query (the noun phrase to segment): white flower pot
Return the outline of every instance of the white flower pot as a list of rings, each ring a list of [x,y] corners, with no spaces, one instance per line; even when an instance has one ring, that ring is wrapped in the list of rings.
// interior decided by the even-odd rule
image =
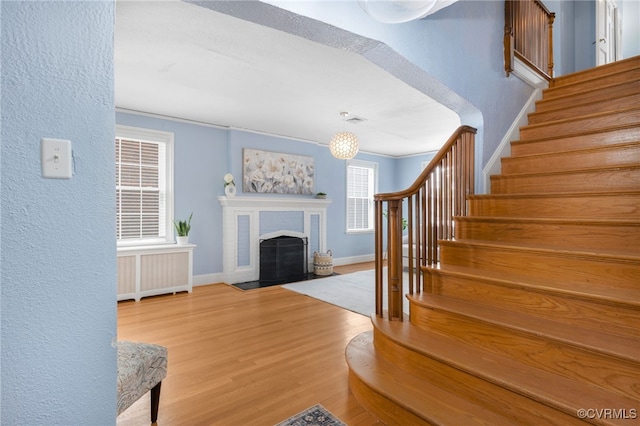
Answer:
[[[189,237],[187,236],[178,236],[176,237],[177,241],[177,244],[180,245],[184,245],[188,244]]]

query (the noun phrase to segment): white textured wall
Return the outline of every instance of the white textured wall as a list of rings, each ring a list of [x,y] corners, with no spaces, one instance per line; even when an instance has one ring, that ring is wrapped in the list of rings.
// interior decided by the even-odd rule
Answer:
[[[116,274],[113,146],[114,128],[113,81],[113,41],[114,3],[106,1],[33,2],[3,1],[1,5],[1,221],[0,235],[1,317],[1,422],[8,425],[107,425],[115,423],[116,395],[116,353],[111,344],[116,332]],[[42,179],[40,171],[40,140],[43,136],[72,140],[76,174],[69,180]]]

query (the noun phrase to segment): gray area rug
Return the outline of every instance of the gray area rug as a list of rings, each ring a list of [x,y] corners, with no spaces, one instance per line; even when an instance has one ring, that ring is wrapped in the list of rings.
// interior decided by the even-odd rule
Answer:
[[[276,425],[277,426],[348,426],[338,419],[321,405],[319,404],[307,409]]]
[[[323,278],[323,279],[293,283],[282,285],[282,287],[346,309],[369,317],[375,310],[375,275],[374,270],[366,270],[353,273]],[[408,273],[405,272],[403,278],[404,294],[408,294]],[[403,302],[404,311],[408,314],[408,303],[405,298]],[[383,286],[386,300],[386,285]],[[386,279],[386,269],[384,275]]]

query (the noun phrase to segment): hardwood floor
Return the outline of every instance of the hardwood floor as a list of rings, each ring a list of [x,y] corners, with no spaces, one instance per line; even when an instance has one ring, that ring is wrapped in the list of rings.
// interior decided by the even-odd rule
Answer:
[[[167,346],[169,355],[168,374],[162,385],[158,425],[167,426],[181,425],[266,426],[274,425],[311,406],[319,403],[350,426],[365,426],[382,424],[360,406],[349,390],[347,366],[344,353],[348,340],[362,332],[373,328],[369,318],[276,286],[244,292],[224,283],[195,287],[192,294],[183,293],[146,298],[139,302],[127,301],[118,303],[118,339],[150,342]],[[118,417],[117,426],[148,425],[150,404],[148,393]],[[335,272],[347,273],[374,268],[372,263],[334,267]]]

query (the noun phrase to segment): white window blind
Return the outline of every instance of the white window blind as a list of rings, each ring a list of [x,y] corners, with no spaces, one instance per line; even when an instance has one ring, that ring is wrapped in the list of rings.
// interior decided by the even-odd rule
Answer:
[[[173,134],[167,133],[120,127],[117,131],[116,141],[116,225],[117,239],[118,243],[141,244],[168,242],[172,240],[171,226],[172,202],[170,194],[172,185],[171,158]]]
[[[377,165],[373,163],[352,160],[347,163],[347,231],[368,231],[373,230],[373,199],[375,188]]]

